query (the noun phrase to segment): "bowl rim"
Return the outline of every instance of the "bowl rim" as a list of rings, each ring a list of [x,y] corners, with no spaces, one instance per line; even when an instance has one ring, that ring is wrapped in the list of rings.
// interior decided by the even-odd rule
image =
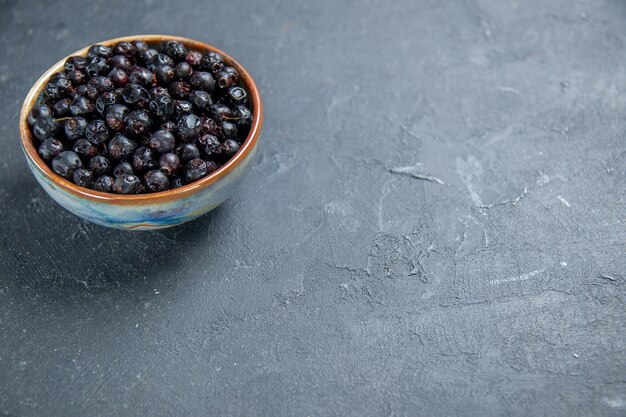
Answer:
[[[136,203],[154,203],[163,202],[188,196],[203,189],[228,175],[231,171],[253,151],[258,140],[263,120],[262,105],[259,92],[251,76],[241,64],[225,52],[209,44],[188,38],[170,35],[150,34],[146,35],[136,35],[120,37],[93,43],[63,58],[47,70],[35,83],[31,88],[22,105],[19,118],[19,129],[22,147],[27,157],[46,179],[50,181],[63,190],[79,197],[103,203],[118,204],[126,205]],[[175,40],[181,42],[188,48],[201,51],[206,50],[217,52],[223,56],[226,63],[236,69],[239,73],[241,82],[245,85],[249,93],[253,117],[253,121],[248,134],[240,149],[230,160],[217,170],[201,179],[175,189],[153,193],[126,195],[101,192],[81,187],[62,177],[52,171],[39,155],[31,136],[27,121],[28,113],[39,97],[51,75],[62,70],[65,62],[71,56],[80,55],[85,56],[90,45],[97,44],[109,46],[121,41],[134,41],[139,40],[151,44],[165,40]]]

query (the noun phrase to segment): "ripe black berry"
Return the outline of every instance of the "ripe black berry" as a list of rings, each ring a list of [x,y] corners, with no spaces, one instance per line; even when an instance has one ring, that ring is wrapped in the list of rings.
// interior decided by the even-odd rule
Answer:
[[[227,97],[230,103],[234,105],[243,105],[247,103],[247,95],[246,91],[242,88],[237,86],[235,86],[228,89]]]
[[[73,92],[73,87],[70,80],[67,79],[65,75],[59,75],[52,77],[45,86],[43,92],[46,97],[53,99],[58,99],[63,97],[70,96]]]
[[[76,86],[80,85],[84,83],[86,79],[86,75],[83,71],[79,70],[68,71],[67,76],[68,80],[72,83],[72,85]]]
[[[92,143],[86,139],[82,138],[83,139],[78,139],[75,143],[73,147],[73,151],[78,154],[85,157],[90,158],[94,156],[98,153],[98,148]]]
[[[200,112],[206,112],[212,104],[212,100],[210,94],[205,91],[198,90],[196,91],[192,91],[189,95],[189,100],[195,108]]]
[[[105,175],[98,177],[94,182],[92,186],[94,190],[102,192],[109,193],[112,191],[113,182],[114,182],[113,178],[107,175]]]
[[[199,148],[195,145],[190,143],[184,143],[186,144],[179,145],[176,149],[176,153],[179,158],[184,161],[187,161],[201,157],[200,156]]]
[[[99,119],[95,119],[88,124],[85,130],[85,135],[86,139],[95,144],[100,144],[105,142],[109,137],[109,132],[106,124],[104,120]]]
[[[99,96],[96,100],[95,106],[97,112],[104,117],[107,111],[110,106],[118,102],[118,98],[114,92],[106,92]]]
[[[180,81],[175,81],[170,84],[169,89],[170,94],[174,98],[181,99],[186,98],[189,94],[190,90],[190,86],[186,82]]]
[[[157,192],[164,191],[169,189],[169,181],[166,175],[162,171],[158,170],[154,170],[147,173],[144,178],[146,187],[151,191]]]
[[[137,147],[137,143],[123,135],[118,133],[108,144],[108,152],[111,158],[119,160],[121,159],[125,159],[131,156]]]
[[[141,86],[146,88],[150,88],[156,84],[156,79],[155,75],[147,69],[142,67],[135,66],[130,69],[129,78],[130,82]]]
[[[69,107],[72,101],[68,98],[64,98],[57,101],[52,108],[54,116],[58,118],[66,116],[70,114]]]
[[[168,120],[161,125],[161,129],[170,132],[174,133],[176,129],[176,124],[171,121]]]
[[[123,89],[122,98],[126,103],[130,105],[137,104],[143,101],[147,102],[150,98],[149,92],[144,88],[136,84],[127,84]]]
[[[233,116],[230,109],[227,105],[218,103],[213,105],[209,107],[209,113],[214,120],[219,122],[227,120]]]
[[[182,63],[178,63],[174,69],[175,76],[178,80],[183,81],[187,81],[193,73],[193,69],[191,65],[189,63],[185,62],[180,62]]]
[[[194,72],[189,78],[189,82],[192,88],[199,90],[203,90],[210,93],[214,90],[215,85],[215,81],[213,77],[210,73],[206,72]]]
[[[133,194],[137,192],[140,184],[140,181],[138,177],[134,175],[127,174],[116,178],[113,183],[113,191],[120,194]]]
[[[53,138],[48,138],[43,141],[39,147],[38,152],[41,157],[45,160],[50,160],[57,156],[64,148],[63,144],[60,140]]]
[[[217,83],[217,84],[220,88],[225,89],[229,87],[234,84],[232,80],[232,75],[229,73],[225,71],[219,71],[215,76]]]
[[[87,188],[91,188],[93,184],[93,179],[94,177],[92,172],[88,169],[82,168],[77,168],[73,173],[72,177],[75,184]]]
[[[202,117],[201,120],[201,131],[202,133],[216,136],[219,135],[219,129],[216,121],[208,117]]]
[[[108,47],[103,45],[95,44],[88,49],[87,56],[89,58],[97,56],[107,58],[111,55],[111,49]]]
[[[139,40],[136,40],[131,42],[137,53],[145,52],[145,51],[149,49],[149,47],[147,43],[143,41]]]
[[[181,43],[177,41],[170,40],[166,40],[161,42],[161,48],[162,52],[168,55],[178,62],[185,59],[187,52],[185,46]]]
[[[64,125],[64,130],[66,138],[72,142],[77,140],[84,136],[84,133],[87,125],[87,121],[82,117],[73,117],[66,121]]]
[[[176,154],[172,153],[166,153],[161,156],[158,163],[160,168],[165,174],[169,176],[175,173],[180,167],[180,158]]]
[[[181,116],[177,125],[177,133],[179,139],[185,142],[189,142],[196,138],[200,134],[201,130],[201,121],[196,115],[192,114],[186,114]]]
[[[82,162],[78,155],[71,151],[61,151],[52,161],[52,168],[55,173],[65,178],[70,178],[75,170],[82,167]]]
[[[174,79],[175,75],[174,68],[168,65],[160,65],[155,70],[155,74],[157,82],[162,85],[169,85]]]
[[[240,147],[239,143],[237,141],[230,139],[226,139],[221,146],[222,152],[224,158],[229,159],[233,156],[239,151]]]
[[[174,112],[177,117],[178,117],[182,115],[191,113],[193,109],[191,103],[187,101],[181,100],[174,100]]]
[[[112,46],[112,53],[115,54],[122,55],[128,57],[132,57],[136,53],[136,49],[134,45],[129,42],[125,41],[121,41]]]
[[[126,56],[122,55],[113,55],[107,62],[108,65],[112,68],[117,69],[121,69],[125,71],[129,71],[132,66],[132,63]]]
[[[81,95],[74,96],[74,98],[70,106],[70,111],[73,116],[86,116],[94,112],[95,108],[92,101],[86,97]]]
[[[111,164],[109,160],[104,156],[100,155],[97,155],[89,160],[89,167],[93,172],[93,173],[97,175],[101,175],[107,173],[111,168]]]
[[[32,128],[32,131],[35,137],[40,141],[53,136],[57,133],[58,129],[58,123],[53,118],[48,116],[49,117],[42,117],[38,118]]]
[[[110,69],[105,58],[99,56],[95,56],[89,60],[88,64],[85,68],[86,73],[90,77],[94,77],[100,74],[107,73]]]
[[[125,119],[126,129],[127,132],[132,135],[140,135],[144,133],[149,132],[152,122],[150,118],[148,113],[144,110],[134,110],[127,115]]]
[[[149,142],[149,147],[160,154],[169,152],[174,149],[175,143],[175,139],[174,135],[170,132],[166,130],[158,130],[151,135]]]
[[[200,67],[209,71],[214,74],[220,71],[224,68],[224,62],[222,56],[216,52],[210,52],[201,58]]]
[[[214,158],[219,157],[222,153],[222,148],[218,138],[216,136],[208,134],[203,134],[198,139],[198,143],[202,146],[204,150],[206,155],[210,158]]]
[[[253,115],[249,108],[242,105],[240,105],[235,107],[235,115],[237,118],[236,123],[238,127],[246,127],[250,125],[253,119]]]
[[[173,189],[178,188],[183,186],[184,184],[183,180],[179,177],[172,177],[170,180],[170,189]]]
[[[109,72],[108,77],[111,81],[115,87],[123,87],[129,82],[129,78],[125,70],[124,70],[120,68],[114,68]]]
[[[113,173],[114,177],[119,177],[123,175],[132,174],[134,174],[133,168],[131,164],[127,161],[123,161],[123,162],[118,163],[113,170]]]
[[[65,71],[70,72],[76,70],[80,70],[84,69],[87,64],[87,60],[85,57],[79,56],[70,56],[66,61],[64,65],[64,67]]]
[[[138,147],[135,151],[132,156],[131,162],[135,170],[140,171],[147,171],[156,168],[156,162],[154,157],[154,153],[149,148],[143,147]]]
[[[202,54],[200,52],[196,51],[188,51],[185,57],[185,60],[190,66],[195,67],[199,66],[202,58]]]
[[[154,67],[155,68],[159,66],[166,65],[173,67],[176,65],[176,64],[172,58],[172,57],[162,53],[159,53],[153,57],[151,61],[151,63]]]
[[[112,130],[117,131],[121,131],[125,130],[125,122],[124,122],[126,115],[130,112],[127,106],[120,104],[113,104],[107,109],[105,119],[107,124]]]
[[[201,159],[197,158],[189,161],[185,166],[184,172],[185,174],[185,178],[187,182],[191,182],[199,179],[205,176],[208,171],[206,162]]]
[[[163,118],[171,116],[174,111],[175,107],[173,102],[169,95],[159,95],[154,98],[150,101],[149,106],[150,111],[158,117]]]
[[[27,118],[28,125],[31,127],[34,125],[39,118],[51,117],[52,113],[51,109],[47,106],[43,105],[35,105],[30,111]]]

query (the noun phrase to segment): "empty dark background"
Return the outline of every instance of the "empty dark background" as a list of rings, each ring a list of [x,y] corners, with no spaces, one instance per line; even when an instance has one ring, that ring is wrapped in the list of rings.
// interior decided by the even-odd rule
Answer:
[[[625,315],[626,221],[626,3],[620,0],[308,1],[90,1],[3,1],[0,9],[0,416],[236,416],[240,415],[469,416],[617,416],[626,413]],[[197,221],[170,230],[132,233],[101,228],[79,220],[48,198],[29,173],[20,148],[16,121],[22,100],[35,80],[61,57],[98,40],[139,33],[163,33],[191,37],[226,50],[248,68],[260,88],[265,107],[265,123],[255,168],[232,199]]]

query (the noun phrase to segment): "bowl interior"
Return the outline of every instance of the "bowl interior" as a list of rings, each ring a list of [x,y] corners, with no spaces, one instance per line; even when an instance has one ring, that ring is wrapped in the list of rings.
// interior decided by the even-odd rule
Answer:
[[[225,176],[253,149],[258,139],[262,122],[262,106],[258,90],[253,80],[244,67],[228,54],[208,44],[182,37],[162,35],[137,35],[112,39],[95,43],[110,46],[121,41],[129,41],[141,40],[151,45],[157,44],[163,40],[176,40],[182,43],[189,49],[196,50],[202,52],[214,51],[220,53],[223,57],[225,62],[236,69],[240,76],[240,81],[249,93],[250,107],[253,114],[253,120],[248,135],[237,154],[216,171],[194,182],[178,188],[161,192],[143,194],[125,195],[101,192],[81,187],[61,177],[52,171],[39,155],[35,146],[27,122],[28,111],[41,99],[43,89],[51,76],[55,73],[63,70],[64,63],[68,57],[78,55],[86,56],[89,46],[65,57],[43,74],[30,90],[22,106],[19,121],[19,127],[22,145],[26,155],[43,175],[59,187],[79,197],[120,204],[131,204],[135,202],[146,202],[179,198],[196,192]]]

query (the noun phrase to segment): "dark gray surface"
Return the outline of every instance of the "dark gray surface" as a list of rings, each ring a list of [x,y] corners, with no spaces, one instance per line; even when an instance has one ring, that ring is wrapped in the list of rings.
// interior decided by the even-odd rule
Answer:
[[[159,416],[238,415],[471,416],[617,416],[626,414],[625,271],[626,3],[620,0],[503,1],[499,0],[372,2],[171,2],[19,2],[0,0],[0,141],[0,414],[11,416]],[[17,117],[22,100],[37,77],[60,57],[95,41],[128,34],[165,32],[195,38],[227,50],[249,69],[261,91],[266,113],[258,161],[238,193],[213,213],[193,223],[163,232],[131,233],[104,229],[82,222],[53,203],[31,177],[19,148]]]

